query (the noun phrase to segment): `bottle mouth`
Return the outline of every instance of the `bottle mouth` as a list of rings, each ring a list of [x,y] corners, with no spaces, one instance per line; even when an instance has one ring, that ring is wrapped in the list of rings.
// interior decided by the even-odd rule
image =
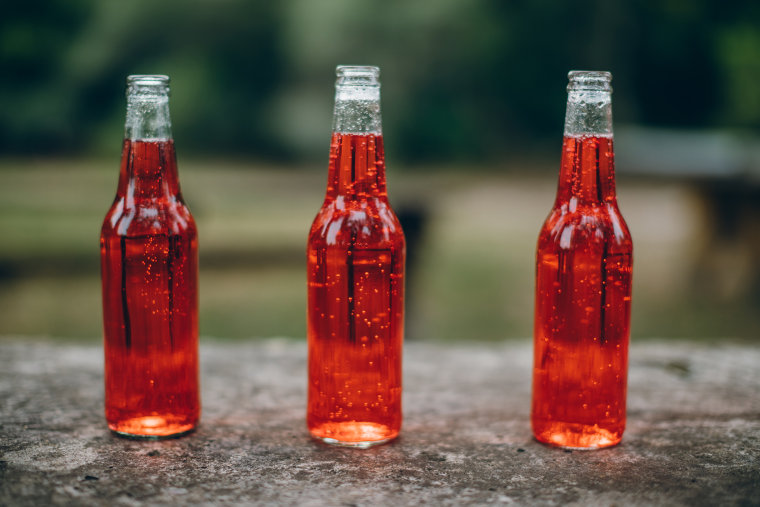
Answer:
[[[379,81],[380,69],[376,66],[365,66],[339,65],[336,68],[336,77],[337,75],[336,85],[343,86],[379,86]]]
[[[168,96],[170,79],[168,75],[129,75],[127,78],[127,96],[154,97]]]
[[[170,81],[169,76],[165,75],[146,75],[137,74],[133,75],[129,75],[127,78],[127,83],[130,84],[137,83],[149,85],[152,84],[163,84],[168,85]]]
[[[578,90],[603,91],[608,92],[612,91],[611,83],[612,75],[609,71],[585,71],[573,70],[568,73],[568,78],[569,82],[567,87],[567,91]]]

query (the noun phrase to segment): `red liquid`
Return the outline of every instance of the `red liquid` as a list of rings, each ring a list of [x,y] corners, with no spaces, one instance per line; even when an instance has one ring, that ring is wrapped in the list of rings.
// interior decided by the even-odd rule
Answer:
[[[311,435],[329,442],[362,447],[383,442],[396,437],[401,427],[401,359],[403,335],[403,303],[405,240],[399,223],[387,200],[382,136],[334,134],[332,139],[327,193],[325,201],[311,228],[308,244],[308,317],[309,373],[307,423]]]
[[[540,441],[561,446],[582,448],[605,447],[619,443],[625,427],[628,346],[630,327],[632,244],[630,234],[617,206],[614,183],[614,157],[611,137],[565,137],[558,193],[554,208],[543,226],[538,240],[532,418],[534,435]]]
[[[196,426],[200,412],[198,369],[197,231],[194,221],[180,194],[173,141],[146,142],[125,140],[119,184],[115,201],[105,218],[101,233],[101,255],[105,348],[105,401],[107,423],[113,431],[131,436],[166,437],[190,431]]]

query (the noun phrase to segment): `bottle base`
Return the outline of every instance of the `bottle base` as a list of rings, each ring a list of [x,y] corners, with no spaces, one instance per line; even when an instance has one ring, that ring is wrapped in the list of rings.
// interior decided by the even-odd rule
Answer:
[[[555,422],[542,427],[541,431],[534,431],[534,438],[539,442],[564,449],[581,450],[591,450],[609,447],[617,445],[622,440],[622,431],[618,432],[614,432],[601,428],[597,425],[588,425],[573,423],[567,423]]]
[[[397,437],[399,432],[385,425],[371,422],[351,421],[345,422],[333,422],[325,423],[309,429],[312,437],[327,444],[338,446],[365,449],[389,442]]]
[[[117,423],[109,423],[109,428],[113,434],[124,438],[144,440],[160,440],[178,438],[193,432],[196,428],[196,423],[179,423],[167,417],[159,416],[143,416],[120,421]]]

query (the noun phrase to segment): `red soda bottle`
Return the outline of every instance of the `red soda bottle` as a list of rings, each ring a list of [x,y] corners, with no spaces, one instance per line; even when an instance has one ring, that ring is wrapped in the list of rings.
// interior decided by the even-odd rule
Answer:
[[[535,438],[542,442],[567,448],[597,448],[615,445],[620,441],[625,427],[628,349],[630,326],[632,256],[632,239],[617,204],[615,189],[611,102],[611,74],[607,72],[571,71],[569,75],[568,96],[562,158],[556,202],[539,235],[537,251],[533,386],[531,420]]]
[[[193,218],[183,200],[180,192],[168,104],[169,77],[156,75],[134,75],[127,78],[127,114],[120,175],[115,199],[104,220],[100,238],[104,324],[105,374],[105,412],[109,428],[119,435],[138,438],[165,438],[178,436],[195,429],[200,413],[198,367],[198,277],[197,231]]]
[[[331,444],[365,448],[391,440],[398,435],[401,424],[401,358],[403,337],[405,241],[401,226],[387,199],[380,107],[379,68],[339,66],[337,70],[336,95],[326,197],[310,229],[307,251],[308,291],[308,392],[307,427],[314,437]]]

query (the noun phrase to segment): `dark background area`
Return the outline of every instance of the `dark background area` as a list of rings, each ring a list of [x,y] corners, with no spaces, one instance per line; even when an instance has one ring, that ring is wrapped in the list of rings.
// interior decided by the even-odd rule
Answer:
[[[373,64],[383,68],[386,130],[394,156],[401,162],[482,161],[552,146],[561,127],[565,95],[561,85],[569,69],[607,69],[614,75],[617,122],[684,128],[760,128],[760,7],[755,1],[663,1],[607,2],[602,0],[514,2],[492,0],[420,2],[393,1],[377,2],[340,0],[264,2],[234,1],[162,1],[33,0],[6,5],[1,21],[0,150],[7,154],[48,155],[110,153],[123,123],[124,77],[131,73],[166,73],[173,78],[174,133],[192,153],[292,161],[322,154],[331,105],[324,95],[331,85],[336,63]]]

